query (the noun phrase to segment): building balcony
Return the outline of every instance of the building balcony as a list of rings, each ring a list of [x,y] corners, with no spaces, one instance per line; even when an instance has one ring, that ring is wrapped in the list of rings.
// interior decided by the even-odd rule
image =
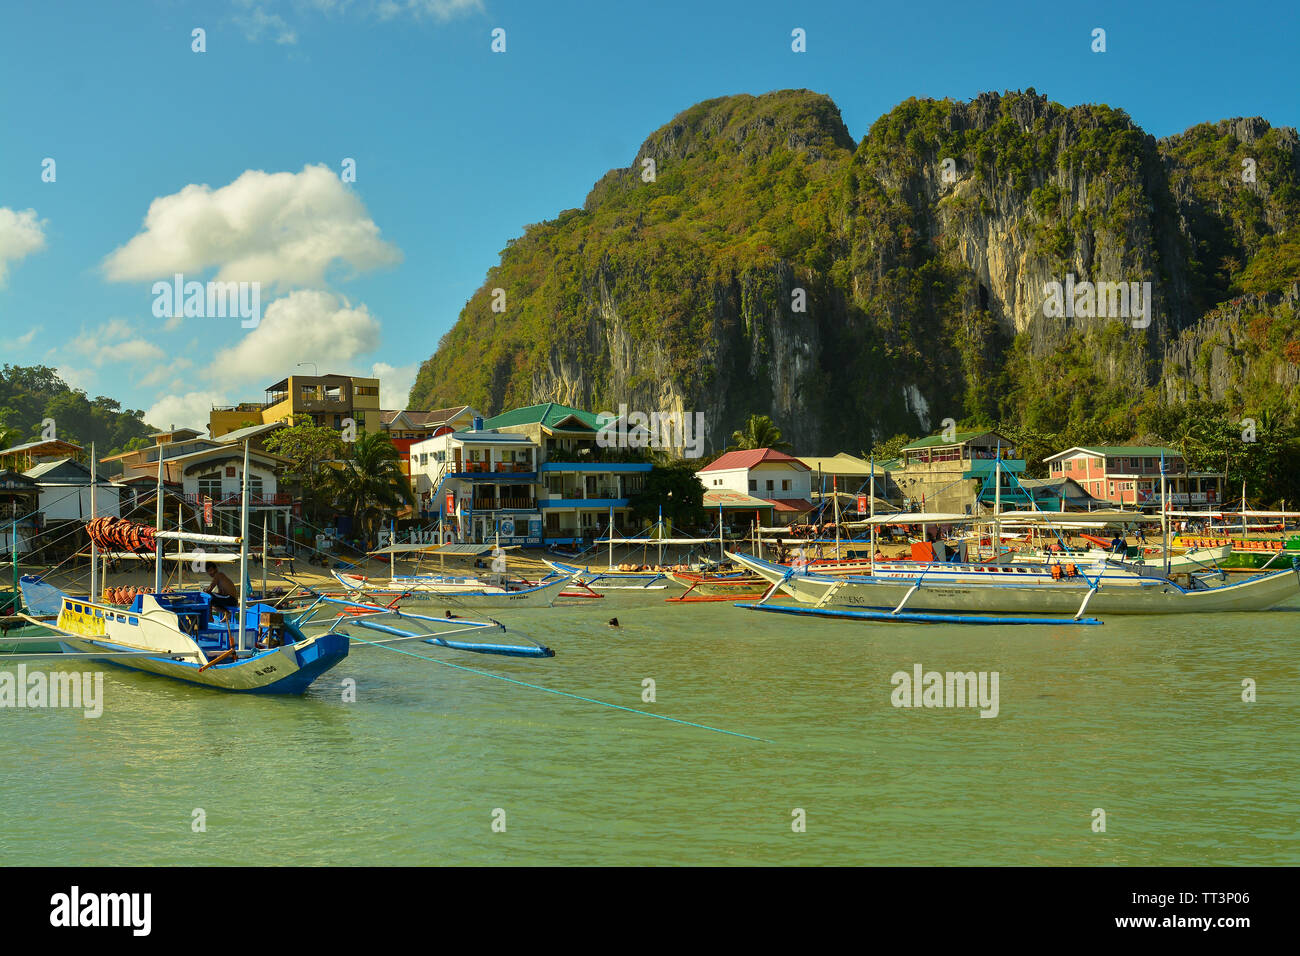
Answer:
[[[207,499],[211,498],[215,508],[236,508],[241,507],[241,495],[237,494],[226,495],[215,497],[199,494],[184,494],[183,499],[187,504],[197,507],[201,507]],[[293,503],[293,495],[286,493],[276,493],[268,495],[249,495],[249,508],[264,507],[287,507]]]
[[[571,462],[560,462],[549,460],[540,466],[540,471],[544,473],[553,472],[603,472],[614,473],[647,472],[651,470],[653,466],[651,462],[627,462],[593,461],[588,460]]]
[[[526,496],[520,497],[504,497],[485,497],[473,499],[472,508],[475,512],[485,511],[508,510],[536,510],[536,502],[531,498]]]

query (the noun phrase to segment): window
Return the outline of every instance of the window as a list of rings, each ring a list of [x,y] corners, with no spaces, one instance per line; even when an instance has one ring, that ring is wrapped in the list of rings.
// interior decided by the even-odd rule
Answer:
[[[770,492],[774,490],[774,481],[769,479],[770,480],[766,480],[765,486],[766,490]]]
[[[220,500],[222,492],[221,493],[222,480],[220,475],[203,476],[198,479],[198,493],[201,498],[205,496],[214,500]]]
[[[750,479],[748,483],[750,491],[757,491],[757,481],[754,479]]]
[[[791,480],[787,479],[782,480],[781,490],[785,491],[789,491],[791,488]]]

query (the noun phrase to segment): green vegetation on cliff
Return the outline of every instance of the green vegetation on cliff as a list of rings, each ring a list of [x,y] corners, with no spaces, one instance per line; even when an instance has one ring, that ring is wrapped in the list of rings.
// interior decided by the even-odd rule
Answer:
[[[1290,419],[1300,397],[1295,304],[1300,295],[1300,198],[1296,133],[1258,120],[1224,120],[1157,142],[1120,110],[1102,105],[1062,106],[1029,90],[962,102],[909,99],[876,121],[856,145],[827,96],[798,90],[709,100],[688,109],[647,138],[629,168],[612,170],[596,183],[585,202],[513,240],[419,374],[410,401],[427,407],[467,402],[488,412],[549,399],[591,407],[683,408],[704,410],[714,453],[754,410],[765,411],[801,452],[814,453],[868,447],[891,434],[925,432],[943,418],[1005,424],[1038,436],[1128,440],[1141,429],[1140,410],[1172,403],[1215,402],[1231,417],[1267,408]],[[1147,329],[1116,319],[1047,319],[1042,315],[1043,285],[1070,273],[1087,280],[1151,282],[1154,320]]]

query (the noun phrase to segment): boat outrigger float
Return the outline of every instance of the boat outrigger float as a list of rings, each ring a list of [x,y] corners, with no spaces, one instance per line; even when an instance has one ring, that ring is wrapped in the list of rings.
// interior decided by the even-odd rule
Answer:
[[[453,617],[440,617],[416,614],[397,609],[362,604],[321,595],[292,621],[295,627],[314,630],[322,628],[325,635],[343,635],[364,646],[383,647],[413,641],[470,652],[521,657],[554,657],[555,651],[525,636],[532,646],[451,639],[456,635],[506,633],[506,627],[496,620],[476,621]],[[367,637],[358,636],[359,631],[366,632]]]

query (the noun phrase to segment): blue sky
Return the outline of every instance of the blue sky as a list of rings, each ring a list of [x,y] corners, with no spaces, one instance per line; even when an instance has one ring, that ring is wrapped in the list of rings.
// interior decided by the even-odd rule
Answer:
[[[263,387],[308,361],[327,371],[383,374],[386,405],[400,402],[418,363],[429,356],[505,245],[526,226],[581,204],[592,184],[611,167],[630,165],[646,135],[695,102],[724,94],[804,87],[831,95],[856,140],[879,115],[910,95],[969,99],[982,91],[1033,87],[1062,103],[1098,102],[1120,107],[1157,137],[1224,117],[1261,115],[1276,125],[1300,125],[1293,46],[1300,22],[1296,4],[1095,3],[1059,14],[1043,3],[540,2],[481,0],[255,0],[99,3],[50,1],[0,13],[0,362],[57,366],[72,384],[149,411],[152,424],[204,426],[210,404],[261,398]],[[155,318],[152,285],[180,270],[187,280],[255,278],[262,282],[262,324],[246,330],[236,318]],[[356,183],[342,184],[337,175],[348,156],[356,160]],[[795,26],[807,33],[807,53],[790,51]],[[491,52],[491,30],[505,29],[506,53]],[[1090,51],[1095,27],[1106,29],[1106,53]],[[206,53],[192,52],[192,29],[206,30]],[[55,159],[55,182],[42,182],[44,159]]]

